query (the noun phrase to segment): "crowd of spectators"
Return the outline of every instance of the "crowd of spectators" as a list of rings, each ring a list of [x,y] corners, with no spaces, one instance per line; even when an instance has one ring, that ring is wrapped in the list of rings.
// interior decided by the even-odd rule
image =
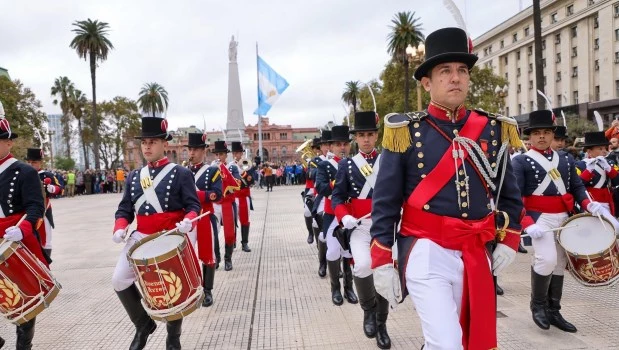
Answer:
[[[87,195],[103,193],[121,193],[124,189],[124,181],[128,173],[125,169],[119,168],[115,170],[97,170],[89,169],[84,171],[76,170],[50,170],[56,177],[59,183],[64,189],[62,193],[59,197],[72,197],[78,195]]]

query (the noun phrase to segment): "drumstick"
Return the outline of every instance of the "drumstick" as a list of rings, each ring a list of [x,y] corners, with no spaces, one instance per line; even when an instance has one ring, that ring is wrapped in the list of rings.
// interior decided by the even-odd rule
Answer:
[[[358,219],[357,222],[360,223],[360,221],[369,218],[367,217],[371,217],[371,212],[367,214]]]
[[[598,217],[603,226],[606,231],[607,229],[607,228],[600,214],[595,215]],[[592,203],[593,201],[593,200],[588,191],[585,190],[585,192],[588,198]]]
[[[22,222],[26,219],[27,215],[28,214],[24,214],[16,224],[16,225],[14,226],[19,227]]]
[[[192,223],[200,219],[205,216],[209,215],[212,213],[209,211],[206,212],[190,220],[190,223]],[[165,232],[160,236],[165,236],[178,230],[179,229],[175,228]]]
[[[552,228],[541,232],[547,232],[558,231],[569,228],[574,228],[580,226],[578,225],[571,225],[562,227],[554,228]]]

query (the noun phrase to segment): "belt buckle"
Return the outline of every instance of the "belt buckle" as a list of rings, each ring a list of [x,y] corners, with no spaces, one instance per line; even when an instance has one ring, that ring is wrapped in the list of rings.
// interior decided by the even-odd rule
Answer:
[[[146,177],[140,180],[141,186],[144,190],[152,186],[152,182],[150,178],[151,177]]]

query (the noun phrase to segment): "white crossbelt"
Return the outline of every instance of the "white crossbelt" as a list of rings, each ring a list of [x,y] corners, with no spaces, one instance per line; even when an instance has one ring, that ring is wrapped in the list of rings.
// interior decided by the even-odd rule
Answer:
[[[197,184],[198,181],[201,177],[206,171],[209,167],[209,166],[205,164],[199,170],[194,176],[194,182]],[[197,187],[196,185],[196,189],[198,189]]]
[[[0,166],[0,175],[9,167],[16,162],[17,162],[17,159],[15,158],[11,158],[7,160],[1,165]],[[6,216],[2,209],[1,204],[0,206],[0,218],[5,218]]]
[[[338,168],[338,163],[332,158],[327,161],[337,170]]]
[[[598,181],[593,187],[599,189],[605,187],[605,183],[607,178],[606,171],[602,168],[601,168],[599,164],[596,164],[595,167],[595,171],[600,174],[600,178]]]
[[[552,181],[554,183],[558,191],[562,195],[567,194],[565,185],[557,168],[559,164],[559,156],[557,152],[553,150],[552,160],[550,161],[542,154],[534,150],[530,150],[524,153],[535,161],[546,171],[546,175],[542,182],[538,186],[532,195],[543,195]]]
[[[163,211],[160,203],[155,191],[155,189],[160,183],[169,173],[177,165],[174,163],[169,163],[162,169],[160,173],[156,176],[152,182],[152,185],[143,190],[143,194],[138,199],[134,205],[135,212],[138,212],[140,207],[147,201],[153,206],[157,213],[162,213]],[[141,169],[140,174],[140,184],[144,178],[150,180],[150,176],[148,166],[146,166]]]
[[[355,164],[364,176],[365,176],[366,180],[358,197],[360,199],[367,199],[368,196],[371,189],[375,187],[377,175],[379,170],[380,156],[379,154],[377,158],[373,167],[369,166],[367,160],[359,153],[351,158]],[[370,167],[373,171],[368,175],[366,177],[361,169],[365,168]]]

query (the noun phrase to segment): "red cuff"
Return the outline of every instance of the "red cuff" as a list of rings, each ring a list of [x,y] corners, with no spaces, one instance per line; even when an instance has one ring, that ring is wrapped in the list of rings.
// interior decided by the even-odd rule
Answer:
[[[18,227],[19,227],[22,232],[22,234],[24,237],[28,236],[33,235],[33,226],[30,221],[27,220],[23,220]]]
[[[124,218],[118,218],[117,220],[116,218],[115,225],[113,231],[114,232],[115,232],[120,229],[126,229],[129,224],[128,220]]]
[[[191,220],[195,219],[198,215],[196,212],[192,211],[191,211],[185,214],[184,218]],[[192,229],[196,227],[197,221],[194,221],[192,224]]]
[[[53,185],[55,186],[55,190],[53,194],[60,194],[62,192],[62,188],[58,185]]]
[[[501,243],[506,245],[517,252],[518,248],[520,241],[520,231],[518,231],[511,229],[506,229],[506,234],[504,238],[500,243]]]
[[[580,205],[582,210],[587,210],[588,205],[592,202],[588,199],[584,199],[581,203]]]
[[[383,265],[393,263],[392,253],[391,249],[381,244],[377,241],[373,239],[370,249],[371,257],[372,261],[371,268],[373,269]]]
[[[346,205],[342,204],[338,204],[334,210],[335,215],[337,218],[340,223],[342,219],[342,218],[347,215],[351,215],[350,214]]]
[[[591,172],[591,171],[587,169],[581,173],[580,176],[584,183],[585,182],[590,182],[593,177],[593,172]]]
[[[204,191],[198,191],[200,190],[196,191],[198,198],[201,203],[205,203],[206,201],[206,192]]]
[[[609,178],[614,179],[618,174],[619,176],[619,172],[613,167],[610,168],[612,169],[608,172],[607,173],[609,177]]]
[[[532,225],[536,222],[533,221],[533,218],[530,216],[524,216],[521,221],[521,226],[523,230]]]

